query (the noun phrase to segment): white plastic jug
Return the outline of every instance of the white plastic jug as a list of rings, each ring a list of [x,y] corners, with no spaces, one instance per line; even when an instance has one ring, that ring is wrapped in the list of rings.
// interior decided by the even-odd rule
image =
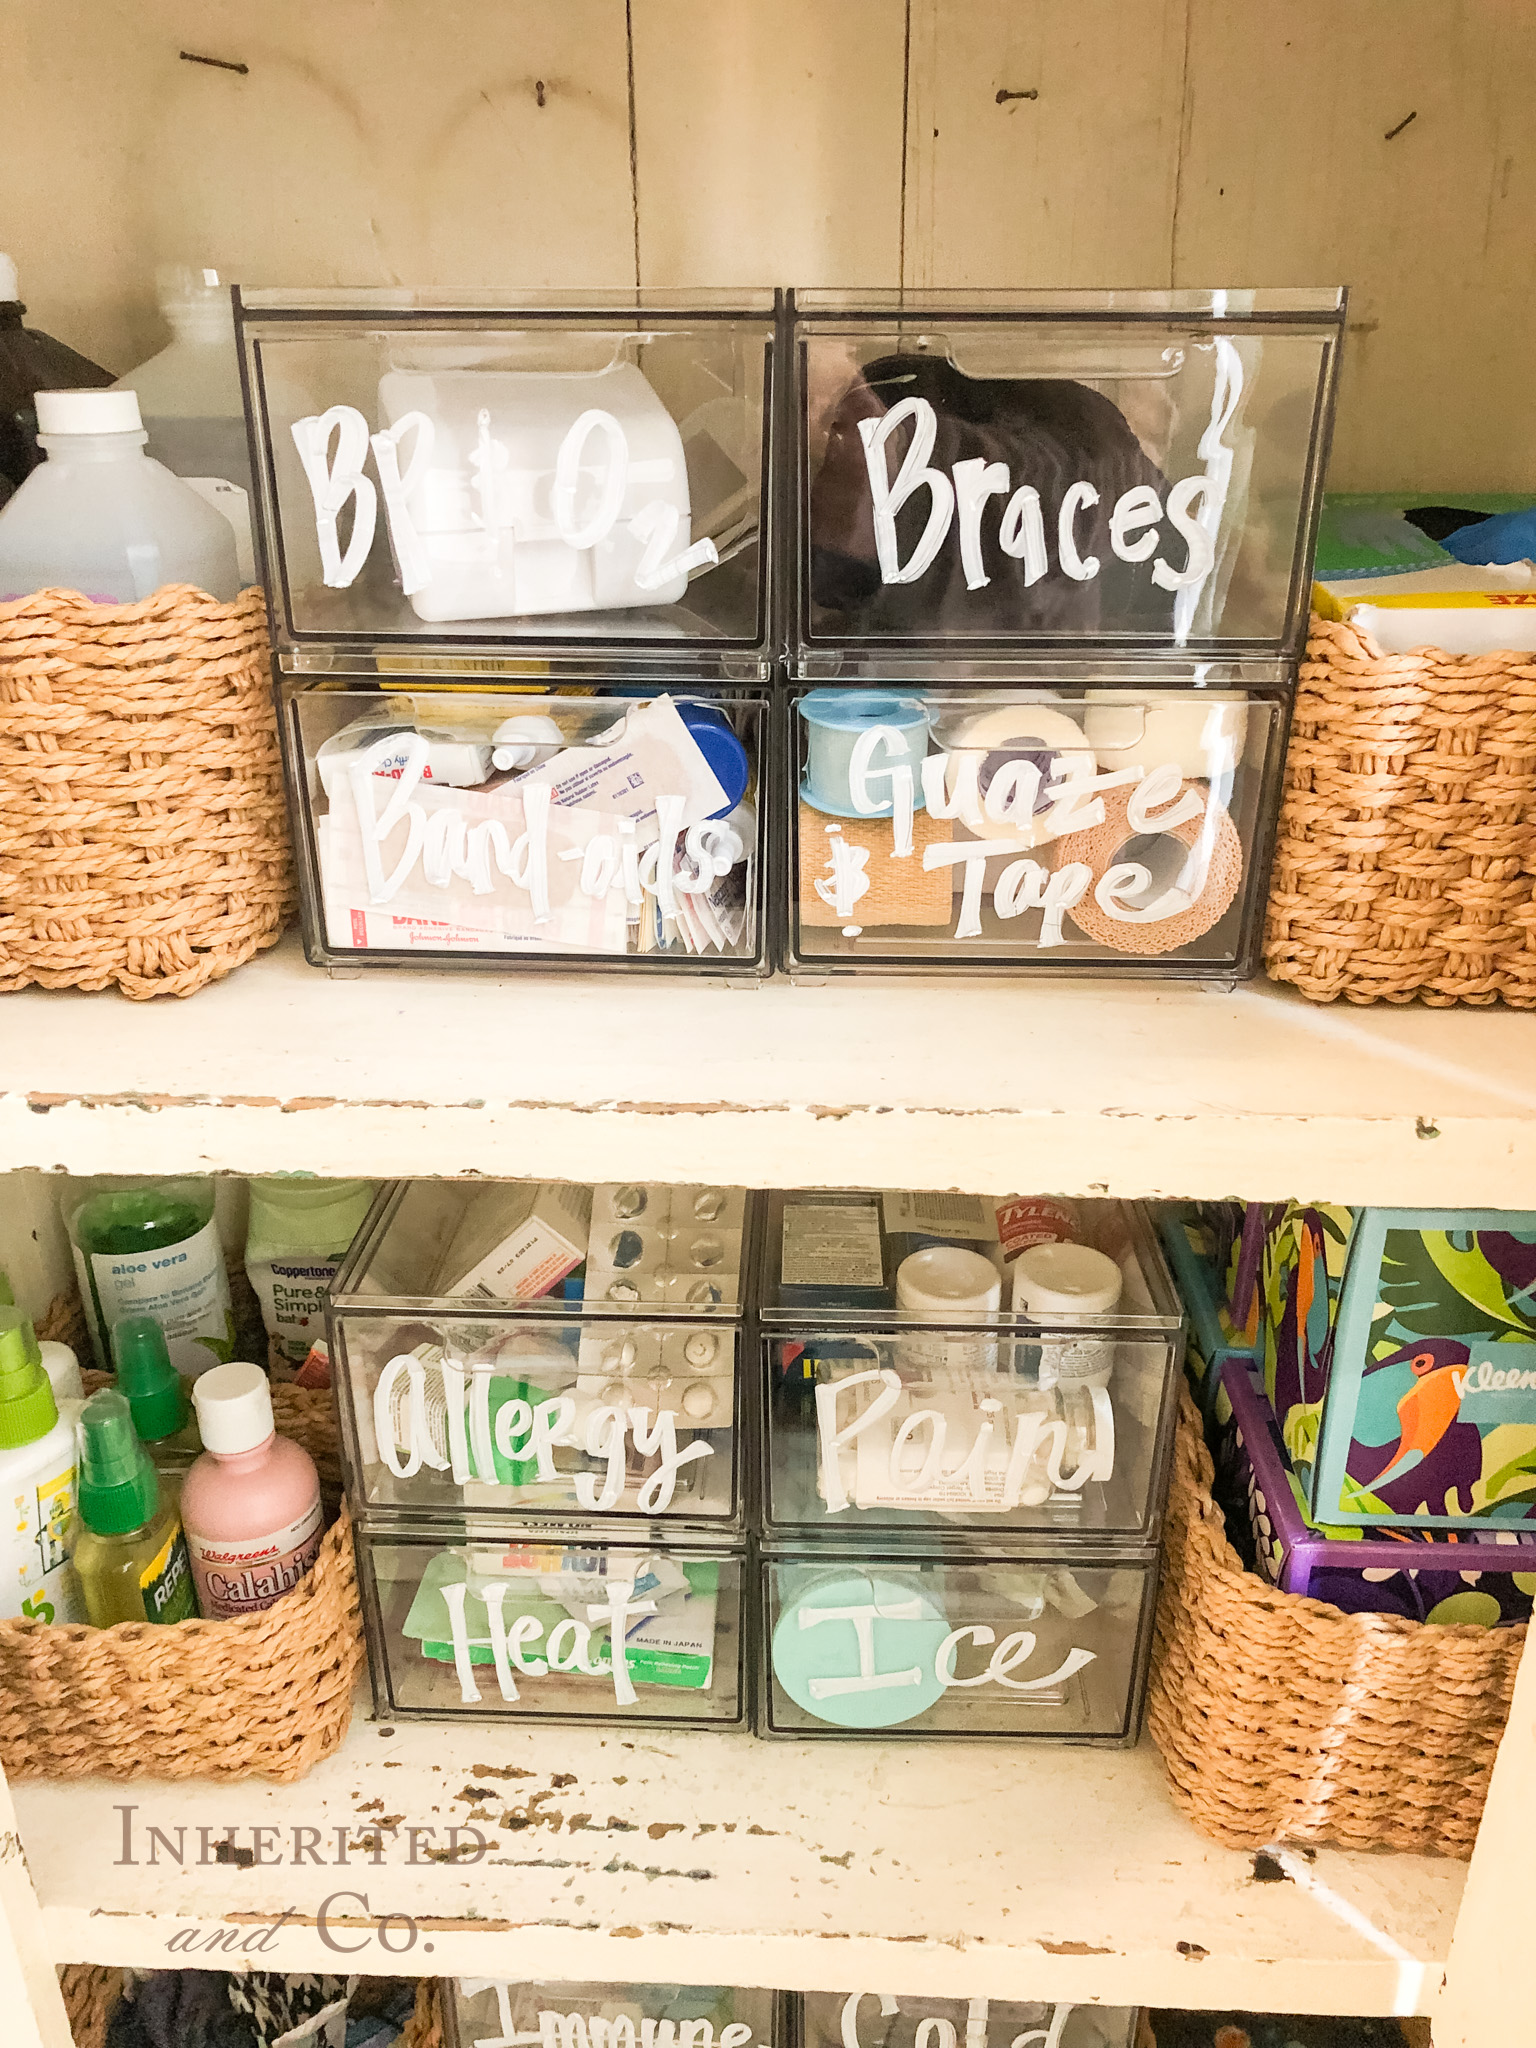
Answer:
[[[142,452],[146,438],[135,392],[112,389],[36,393],[39,441],[49,458],[33,471],[0,512],[0,600],[54,587],[76,589],[96,602],[130,603],[168,584],[188,583],[226,602],[239,592],[235,541],[229,522],[185,483]]]

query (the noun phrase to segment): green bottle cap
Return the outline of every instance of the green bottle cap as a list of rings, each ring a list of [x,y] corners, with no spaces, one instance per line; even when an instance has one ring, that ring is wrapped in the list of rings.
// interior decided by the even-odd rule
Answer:
[[[30,1354],[26,1332],[19,1322],[0,1329],[0,1448],[17,1448],[49,1434],[58,1421],[58,1409],[47,1375]]]
[[[13,1304],[0,1306],[0,1330],[14,1327],[20,1331],[27,1363],[41,1367],[43,1357],[32,1320]]]
[[[87,1527],[100,1534],[122,1533],[140,1528],[154,1518],[159,1506],[159,1479],[135,1432],[129,1402],[113,1388],[103,1388],[85,1403],[79,1418],[80,1454],[78,1485],[78,1513]]]
[[[118,1319],[112,1329],[111,1350],[118,1377],[118,1391],[127,1398],[137,1436],[144,1443],[157,1442],[184,1429],[189,1418],[189,1401],[182,1379],[170,1359],[163,1329],[153,1316],[135,1316]]]

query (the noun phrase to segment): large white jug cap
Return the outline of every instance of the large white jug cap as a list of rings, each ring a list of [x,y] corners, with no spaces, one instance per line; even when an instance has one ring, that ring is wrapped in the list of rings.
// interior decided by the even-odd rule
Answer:
[[[137,394],[131,390],[105,389],[80,390],[38,391],[34,396],[39,432],[44,435],[103,434],[143,431]]]

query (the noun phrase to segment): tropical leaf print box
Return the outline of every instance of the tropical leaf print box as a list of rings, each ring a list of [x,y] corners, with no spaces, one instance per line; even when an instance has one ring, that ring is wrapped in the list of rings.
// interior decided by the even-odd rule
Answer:
[[[1291,1204],[1270,1231],[1265,1253],[1266,1331],[1263,1380],[1315,1520],[1459,1528],[1470,1522],[1536,1526],[1536,1212],[1359,1209]]]

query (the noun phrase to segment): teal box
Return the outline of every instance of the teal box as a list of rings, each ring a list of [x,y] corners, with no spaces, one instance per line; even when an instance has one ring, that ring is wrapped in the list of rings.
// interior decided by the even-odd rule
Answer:
[[[1471,1524],[1521,1526],[1536,1522],[1536,1212],[1365,1209],[1290,1204],[1268,1234],[1264,1265],[1266,1324],[1262,1378],[1315,1522],[1465,1529]]]
[[[1212,1419],[1224,1368],[1229,1360],[1236,1360],[1256,1371],[1262,1347],[1258,1291],[1254,1289],[1245,1330],[1235,1328],[1227,1300],[1238,1257],[1243,1211],[1241,1204],[1176,1202],[1156,1205],[1157,1227],[1189,1319],[1185,1363],[1208,1429]]]

